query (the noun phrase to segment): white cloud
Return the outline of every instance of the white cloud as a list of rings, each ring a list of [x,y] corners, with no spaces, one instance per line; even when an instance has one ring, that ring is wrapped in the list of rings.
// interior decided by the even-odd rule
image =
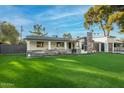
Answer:
[[[77,6],[73,7],[69,6],[71,7],[63,6],[57,7],[59,6],[56,7],[41,13],[37,14],[35,18],[38,20],[45,21],[51,21],[60,20],[67,17],[74,16],[83,16],[83,14],[87,11],[86,8],[88,7],[81,6]]]
[[[2,21],[7,21],[17,26],[24,25],[24,26],[29,25],[33,23],[34,22],[26,18],[17,16],[12,16],[10,17],[4,17],[0,19]]]
[[[51,17],[50,20],[55,20],[60,19],[71,16],[77,16],[82,14],[79,13],[62,13],[64,14],[59,14]]]
[[[33,23],[33,21],[26,16],[23,12],[24,11],[19,10],[16,6],[0,6],[1,11],[0,12],[0,21],[7,21],[17,26],[24,25],[25,26],[29,25]]]
[[[80,31],[83,31],[83,27],[81,22],[83,22],[83,15],[88,9],[88,7],[82,6],[53,6],[43,10],[44,9],[38,9],[38,11],[31,11],[29,9],[31,8],[27,8],[27,10],[20,8],[19,8],[15,6],[9,6],[7,7],[3,7],[4,8],[1,12],[0,10],[0,21],[6,21],[10,22],[15,25],[16,25],[19,30],[20,30],[20,26],[23,25],[25,30],[24,34],[26,35],[29,30],[32,29],[32,25],[37,23],[42,24],[46,27],[47,32],[54,34],[60,32],[59,34],[64,33],[62,32],[67,31],[77,34],[75,33],[80,33]],[[0,8],[1,10],[2,8],[2,6],[1,5]],[[29,11],[32,14],[28,14]]]
[[[77,23],[73,22],[75,23],[65,24],[61,24],[57,27],[68,27],[77,26],[78,25],[79,26],[84,24],[81,22],[75,22]]]

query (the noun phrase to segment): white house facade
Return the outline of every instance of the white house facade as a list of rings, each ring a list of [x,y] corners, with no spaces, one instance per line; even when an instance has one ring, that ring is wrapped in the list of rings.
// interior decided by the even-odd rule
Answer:
[[[27,54],[28,56],[39,55],[39,56],[44,55],[50,55],[67,54],[82,54],[86,53],[101,52],[110,52],[114,53],[118,51],[117,49],[119,48],[116,48],[120,46],[120,45],[124,46],[123,42],[122,41],[112,37],[93,37],[91,32],[90,31],[87,35],[87,37],[78,38],[74,39],[68,38],[50,37],[42,36],[28,36],[24,39],[26,39],[27,47]],[[122,50],[124,49],[123,47]],[[119,46],[117,46],[118,44]]]

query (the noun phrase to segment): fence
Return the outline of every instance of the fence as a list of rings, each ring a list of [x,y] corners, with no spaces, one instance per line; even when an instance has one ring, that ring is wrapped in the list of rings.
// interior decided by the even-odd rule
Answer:
[[[26,45],[12,45],[0,44],[0,54],[9,54],[22,53],[26,53]]]

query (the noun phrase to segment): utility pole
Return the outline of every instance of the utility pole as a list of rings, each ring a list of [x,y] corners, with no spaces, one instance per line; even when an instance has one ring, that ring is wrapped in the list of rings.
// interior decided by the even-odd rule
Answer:
[[[21,34],[20,32],[21,42],[22,40],[22,36],[23,30],[23,26],[21,26]]]

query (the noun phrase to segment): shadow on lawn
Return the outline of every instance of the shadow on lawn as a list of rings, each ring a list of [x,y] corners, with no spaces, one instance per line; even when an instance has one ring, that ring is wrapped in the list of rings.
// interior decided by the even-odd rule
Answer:
[[[56,57],[47,57],[49,58],[44,57],[40,58],[28,59],[23,56],[24,57],[18,57],[14,59],[16,60],[11,59],[2,64],[0,75],[0,81],[3,83],[8,83],[11,85],[0,85],[0,87],[30,87],[28,88],[33,87],[39,88],[38,87],[54,88],[77,87],[124,87],[124,80],[123,78],[119,78],[119,76],[113,76],[109,75],[109,73],[100,72],[101,70],[97,68],[93,69],[79,61],[81,59],[79,58],[72,60],[68,58],[68,60],[65,56],[64,58],[59,57],[59,61],[58,58],[56,61]],[[114,75],[113,73],[112,75]]]
[[[24,59],[23,61],[23,58],[20,62],[19,59],[15,60],[17,61],[13,61],[7,62],[8,65],[3,69],[2,70],[0,73],[0,80],[1,82],[0,87],[27,87],[31,88],[32,87],[36,87],[36,88],[40,87],[44,88],[42,87],[57,87],[55,88],[60,87],[66,87],[70,86],[73,87],[76,85],[72,82],[73,81],[67,80],[64,78],[58,77],[57,75],[55,76],[50,72],[44,71],[50,67],[44,64],[40,64],[42,63],[34,61],[29,61]],[[27,61],[25,63],[24,60]]]
[[[91,55],[86,55],[80,56],[82,55],[76,56],[74,57],[75,56],[70,56],[70,58],[67,57],[69,56],[65,56],[58,58],[56,58],[57,61],[69,63],[69,62],[75,65],[81,65],[88,66],[100,69],[106,71],[120,73],[122,72],[123,74],[124,70],[124,63],[123,59],[124,55],[111,54],[107,54],[107,56],[104,52],[103,54],[95,55],[97,54]],[[72,59],[73,58],[73,61]]]
[[[48,72],[53,70],[54,69],[58,70],[52,74],[63,76],[62,77],[67,79],[68,80],[73,80],[71,81],[75,82],[75,87],[124,87],[124,78],[119,76],[117,75],[119,74],[111,73],[103,72],[103,71],[101,72],[97,69],[96,71],[89,68],[81,67],[83,68],[75,68],[70,66],[60,65],[62,66],[50,65],[50,68],[52,69],[48,69]],[[66,77],[63,77],[64,76]],[[74,80],[76,81],[73,81]]]

